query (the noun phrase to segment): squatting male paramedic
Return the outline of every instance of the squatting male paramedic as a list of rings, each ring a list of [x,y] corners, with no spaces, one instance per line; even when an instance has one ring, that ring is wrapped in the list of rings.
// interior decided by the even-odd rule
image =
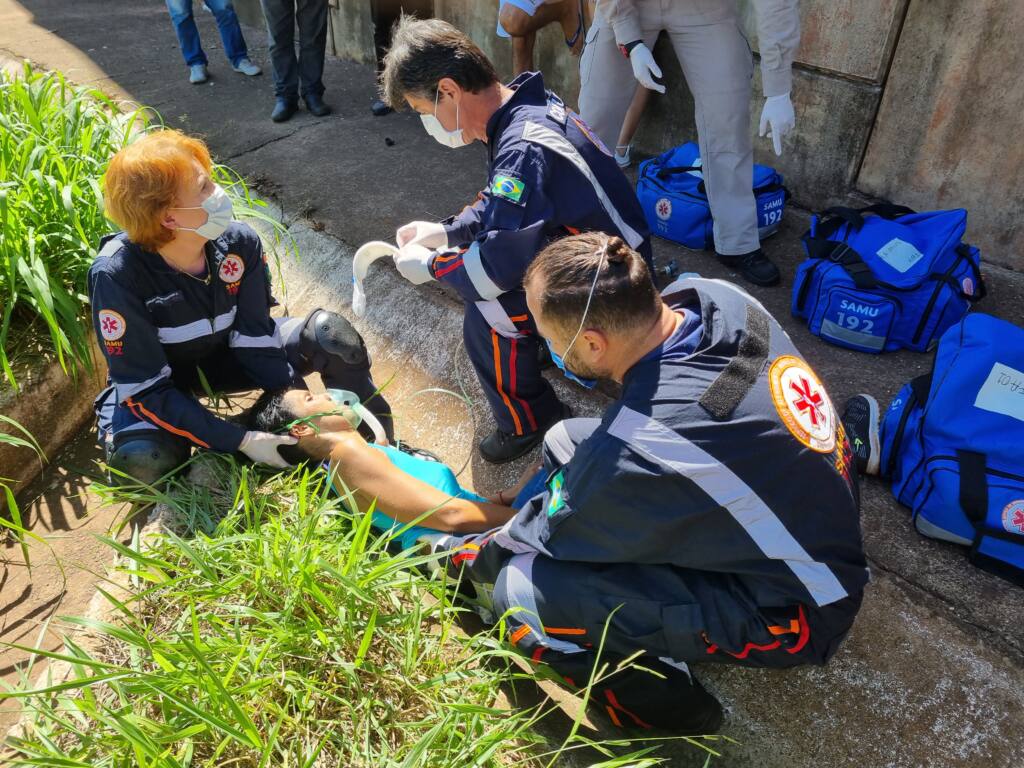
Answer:
[[[255,461],[286,467],[276,448],[295,439],[251,430],[211,414],[193,396],[207,385],[216,393],[303,384],[300,376],[318,370],[327,385],[357,393],[391,430],[390,409],[370,380],[370,363],[362,339],[347,321],[331,311],[315,310],[305,318],[271,319],[272,296],[269,271],[258,234],[246,225],[233,221],[231,199],[211,178],[211,157],[202,141],[164,129],[137,140],[113,156],[103,181],[107,213],[124,231],[105,238],[87,277],[94,324],[109,370],[108,386],[96,400],[100,441],[104,443],[109,466],[138,480],[151,484],[187,460],[192,446],[226,452],[240,451]]]
[[[400,228],[396,237],[401,250],[395,260],[398,271],[415,285],[438,279],[453,287],[465,299],[464,342],[495,417],[498,429],[479,444],[482,457],[490,462],[504,462],[525,454],[538,443],[547,427],[564,416],[563,407],[540,372],[538,356],[539,339],[521,287],[524,272],[536,254],[552,238],[578,231],[593,230],[618,235],[649,259],[651,254],[646,221],[631,186],[600,139],[555,95],[546,90],[540,73],[526,73],[502,86],[490,61],[470,39],[446,22],[405,18],[398,23],[382,76],[383,97],[396,109],[408,104],[419,113],[427,131],[442,144],[457,148],[479,140],[488,146],[489,182],[475,203],[441,224],[417,221]]]
[[[775,320],[751,297],[728,282],[682,278],[658,296],[642,258],[619,239],[592,233],[559,240],[540,253],[526,274],[525,291],[539,330],[567,367],[581,377],[605,377],[622,383],[622,394],[601,419],[569,419],[555,425],[544,438],[546,489],[523,505],[509,523],[486,534],[435,539],[435,550],[455,549],[450,562],[461,564],[471,582],[492,586],[495,616],[517,609],[508,619],[511,641],[536,661],[548,663],[571,684],[585,685],[606,624],[605,652],[612,662],[642,651],[638,664],[664,677],[637,670],[615,675],[592,692],[613,722],[707,734],[721,722],[720,706],[689,674],[685,665],[706,660],[767,668],[826,663],[852,626],[868,577],[861,539],[857,480],[846,435],[823,385]]]
[[[715,251],[722,262],[738,269],[747,280],[762,286],[779,282],[779,271],[760,249],[755,201],[752,191],[753,157],[750,118],[752,52],[740,24],[737,0],[604,0],[599,3],[581,60],[580,112],[604,142],[615,142],[634,93],[636,81],[643,87],[664,93],[666,88],[654,79],[662,75],[651,51],[662,29],[669,37],[693,97],[703,177],[714,222]],[[795,127],[795,115],[790,97],[792,64],[800,39],[798,0],[754,0],[765,102],[760,117],[760,136],[770,132],[776,154],[781,154],[783,136]]]

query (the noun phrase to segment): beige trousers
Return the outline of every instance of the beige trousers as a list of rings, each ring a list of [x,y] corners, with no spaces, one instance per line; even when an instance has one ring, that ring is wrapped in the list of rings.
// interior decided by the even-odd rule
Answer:
[[[759,248],[755,202],[752,192],[753,158],[749,108],[751,94],[752,52],[740,27],[734,0],[635,0],[644,42],[651,50],[662,29],[668,34],[694,100],[696,125],[705,183],[714,222],[715,251],[724,255],[744,254]],[[604,20],[600,2],[580,62],[581,90],[579,98],[580,114],[607,146],[614,146],[636,86],[630,62],[619,52],[612,27]]]

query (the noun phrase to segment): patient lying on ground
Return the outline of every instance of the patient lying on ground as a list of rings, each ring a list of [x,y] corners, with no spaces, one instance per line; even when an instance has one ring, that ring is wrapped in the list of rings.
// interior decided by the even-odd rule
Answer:
[[[249,413],[250,428],[273,433],[289,433],[298,439],[296,446],[279,446],[280,455],[291,464],[310,462],[328,464],[335,488],[342,496],[352,492],[360,510],[365,510],[376,500],[373,523],[378,529],[399,531],[408,523],[418,523],[396,537],[403,548],[411,547],[419,535],[426,533],[462,533],[479,532],[501,526],[516,513],[511,507],[491,502],[460,487],[454,474],[446,465],[417,451],[370,443],[357,431],[358,417],[347,407],[338,405],[328,393],[316,394],[299,388],[264,392]]]

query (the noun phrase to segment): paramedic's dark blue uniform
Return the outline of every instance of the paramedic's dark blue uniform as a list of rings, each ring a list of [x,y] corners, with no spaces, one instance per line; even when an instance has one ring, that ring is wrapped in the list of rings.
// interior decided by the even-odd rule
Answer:
[[[760,305],[736,287],[718,280],[677,280],[665,301],[684,317],[676,334],[626,372],[621,398],[600,419],[572,419],[556,424],[545,436],[546,491],[530,500],[502,529],[470,538],[452,559],[468,564],[467,576],[476,583],[492,584],[496,615],[513,608],[524,609],[509,618],[512,641],[557,669],[588,669],[613,609],[604,648],[618,658],[639,651],[668,663],[715,661],[775,667],[824,662],[833,654],[853,621],[868,577],[859,526],[859,501],[848,441],[824,389],[777,322]]]
[[[508,85],[516,91],[490,118],[487,128],[490,169],[489,184],[476,203],[445,222],[449,245],[462,247],[443,250],[432,258],[432,276],[456,289],[467,304],[464,325],[465,344],[501,431],[522,436],[543,429],[562,412],[551,386],[542,378],[537,360],[538,339],[521,284],[526,268],[548,241],[578,231],[596,230],[620,236],[650,262],[651,249],[646,221],[629,181],[591,130],[553,94],[546,91],[540,73],[524,73]]]
[[[209,282],[172,269],[159,255],[140,248],[122,233],[105,238],[88,278],[94,325],[109,368],[108,387],[96,401],[100,438],[108,445],[108,456],[128,440],[149,439],[171,446],[179,461],[188,455],[189,445],[227,452],[237,450],[246,430],[243,426],[217,417],[205,409],[192,394],[204,390],[203,377],[213,392],[304,386],[300,375],[325,366],[318,365],[305,328],[309,322],[302,318],[272,319],[268,311],[274,306],[269,273],[258,235],[245,224],[232,223],[222,236],[205,244]],[[351,389],[364,396],[372,392],[368,358],[347,380],[327,384]],[[309,316],[330,315],[319,309]]]

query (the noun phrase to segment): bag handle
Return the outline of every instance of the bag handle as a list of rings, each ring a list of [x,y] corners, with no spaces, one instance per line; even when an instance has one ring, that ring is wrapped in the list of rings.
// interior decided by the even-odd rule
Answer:
[[[694,166],[675,166],[661,167],[655,172],[658,177],[664,179],[666,175],[698,171],[703,171],[702,166]]]

